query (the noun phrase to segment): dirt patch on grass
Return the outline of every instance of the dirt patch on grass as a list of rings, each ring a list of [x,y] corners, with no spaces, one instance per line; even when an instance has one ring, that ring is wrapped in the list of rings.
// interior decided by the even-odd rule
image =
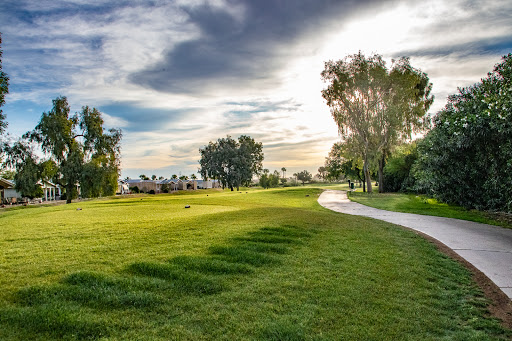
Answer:
[[[492,316],[500,319],[505,327],[512,330],[512,300],[492,281],[483,273],[473,265],[463,258],[450,248],[436,239],[421,232],[410,229],[415,233],[423,237],[435,245],[439,251],[461,263],[465,267],[472,273],[472,278],[482,290],[486,298],[492,302],[488,307],[488,309]]]

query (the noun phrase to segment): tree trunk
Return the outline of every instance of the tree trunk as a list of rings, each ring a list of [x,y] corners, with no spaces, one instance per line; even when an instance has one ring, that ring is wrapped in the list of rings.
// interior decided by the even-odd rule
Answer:
[[[370,175],[368,167],[367,161],[365,161],[363,169],[364,171],[365,179],[367,187],[367,191],[368,193],[372,193],[372,187]]]
[[[68,204],[72,203],[73,191],[73,187],[69,186],[66,186],[66,204]]]
[[[379,178],[379,193],[384,193],[384,179],[383,170],[385,163],[385,155],[383,152],[381,160],[380,158],[379,161],[379,170],[378,174]]]

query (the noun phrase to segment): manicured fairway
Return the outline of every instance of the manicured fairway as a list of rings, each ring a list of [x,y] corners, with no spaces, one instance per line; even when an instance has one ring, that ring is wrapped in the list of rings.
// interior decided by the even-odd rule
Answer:
[[[176,195],[140,196],[83,202],[64,206],[31,208],[0,213],[0,340],[58,339],[151,340],[410,340],[507,340],[512,334],[486,315],[486,302],[464,268],[437,251],[434,246],[413,233],[387,223],[335,213],[320,207],[316,202],[321,189],[299,188],[234,192],[200,191]]]

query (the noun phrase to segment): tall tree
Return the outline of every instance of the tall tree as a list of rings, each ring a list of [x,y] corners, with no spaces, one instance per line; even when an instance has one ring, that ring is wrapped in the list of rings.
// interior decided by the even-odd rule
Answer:
[[[370,173],[371,163],[378,161],[383,161],[393,145],[399,141],[424,128],[429,120],[426,113],[433,101],[430,91],[432,86],[425,73],[411,67],[408,59],[404,58],[394,61],[391,70],[388,70],[382,57],[376,54],[367,58],[360,52],[342,60],[325,62],[325,70],[321,74],[323,80],[328,83],[328,87],[322,91],[322,95],[331,109],[331,113],[338,127],[341,137],[346,140],[350,139],[354,154],[359,154],[363,162],[363,168],[368,192],[372,192]],[[382,183],[382,171],[384,164],[379,167],[380,178]],[[380,183],[379,189],[383,189]]]
[[[107,133],[103,127],[104,122],[99,111],[95,108],[83,107],[80,113],[70,116],[70,109],[66,97],[59,97],[53,101],[53,108],[48,113],[44,112],[39,123],[32,132],[28,132],[25,136],[40,144],[43,150],[57,165],[59,170],[55,181],[66,189],[66,197],[69,204],[77,195],[77,184],[85,188],[85,194],[93,196],[114,194],[117,187],[117,180],[120,164],[120,151],[121,131],[116,129],[110,129]]]
[[[286,177],[286,171],[287,171],[285,167],[282,167],[281,170],[283,174],[283,179],[287,178]]]
[[[200,163],[200,173],[205,180],[209,178],[220,180],[224,188],[228,187],[233,191],[235,186],[239,190],[240,185],[248,185],[251,181],[253,176],[261,172],[263,159],[262,144],[257,142],[248,136],[242,135],[236,141],[229,136],[217,140],[217,142],[211,142],[199,150],[201,156]]]
[[[327,170],[325,166],[320,166],[318,169],[318,177],[324,180],[326,180],[327,176]]]
[[[2,56],[3,52],[1,48],[2,39],[1,36],[1,31],[0,34],[0,135],[4,132],[7,126],[7,122],[5,121],[6,117],[3,113],[1,108],[5,103],[5,95],[9,92],[8,88],[9,84],[9,78],[7,74],[2,71]]]

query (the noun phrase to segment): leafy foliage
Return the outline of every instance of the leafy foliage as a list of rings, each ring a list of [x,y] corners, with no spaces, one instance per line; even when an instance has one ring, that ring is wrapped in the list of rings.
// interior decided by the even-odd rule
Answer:
[[[297,173],[297,179],[302,182],[303,186],[305,183],[306,182],[308,182],[312,180],[312,175],[309,171],[305,170],[301,171],[302,172]]]
[[[24,197],[33,198],[42,196],[43,192],[38,182],[41,177],[41,169],[37,163],[37,159],[32,150],[31,146],[27,144],[25,140],[20,140],[10,145],[5,143],[2,148],[6,156],[4,163],[7,167],[18,170],[14,173],[15,189]]]
[[[278,187],[279,184],[280,174],[276,169],[273,173],[274,174],[269,174],[268,170],[265,169],[259,180],[259,185],[265,189]]]
[[[199,149],[201,156],[199,172],[205,180],[209,178],[220,180],[224,188],[228,187],[233,191],[235,186],[238,190],[241,185],[249,185],[253,176],[260,173],[262,169],[262,163],[264,156],[262,150],[262,144],[257,142],[248,136],[243,135],[238,138],[238,141],[233,139],[229,136],[225,138],[221,138],[216,142],[211,142],[206,146]]]
[[[393,62],[392,68],[388,70],[382,57],[376,54],[367,58],[360,52],[343,60],[326,62],[324,70],[321,74],[323,80],[329,84],[327,88],[322,91],[322,95],[331,109],[331,113],[338,127],[342,139],[350,141],[351,152],[359,156],[363,162],[363,169],[368,188],[368,192],[372,192],[370,173],[370,164],[378,159],[379,165],[379,173],[382,174],[385,158],[394,145],[400,141],[410,137],[412,133],[422,131],[430,121],[426,113],[433,101],[433,97],[430,93],[432,86],[426,74],[412,67],[406,57]],[[383,180],[381,175],[379,184],[383,186]]]
[[[116,129],[110,129],[108,133],[104,131],[101,113],[95,108],[83,107],[80,113],[70,116],[70,109],[66,97],[59,97],[53,101],[53,109],[47,113],[43,113],[40,121],[33,131],[24,135],[32,141],[39,143],[44,152],[49,155],[57,170],[52,170],[52,177],[57,183],[66,188],[66,197],[68,202],[77,197],[77,184],[81,185],[84,197],[93,197],[114,194],[117,188],[117,178],[119,171],[119,162],[121,131]]]
[[[384,180],[385,178],[384,189],[385,192],[409,192],[414,191],[415,178],[414,177],[414,166],[418,158],[417,146],[417,142],[415,141],[409,144],[405,144],[398,146],[387,161],[386,165],[384,168]]]
[[[459,93],[449,97],[448,103],[435,119],[435,127],[418,146],[420,157],[417,174],[420,188],[439,199],[447,202],[456,203],[464,207],[488,210],[512,211],[512,54],[508,54],[482,82],[466,88],[459,89]]]
[[[37,163],[35,162],[33,158],[27,158],[22,164],[22,165],[16,174],[14,178],[15,184],[15,189],[23,196],[31,199],[36,198],[41,198],[43,195],[43,191],[41,187],[38,182],[40,178],[40,170]]]
[[[363,191],[366,191],[366,184],[364,180],[363,163],[359,157],[352,155],[348,152],[347,142],[337,142],[332,146],[328,156],[325,161],[325,166],[327,173],[327,179],[331,181],[343,179],[343,177],[354,180],[359,180],[363,185]]]

